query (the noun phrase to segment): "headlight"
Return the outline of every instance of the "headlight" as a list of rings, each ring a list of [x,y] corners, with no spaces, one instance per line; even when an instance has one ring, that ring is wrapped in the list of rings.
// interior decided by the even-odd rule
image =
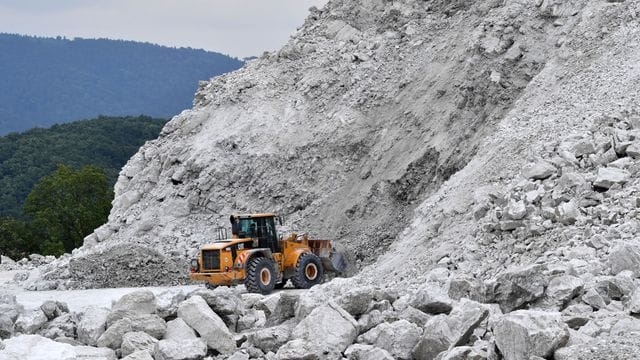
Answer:
[[[198,269],[198,263],[197,259],[192,259],[191,262],[191,268],[194,269]]]

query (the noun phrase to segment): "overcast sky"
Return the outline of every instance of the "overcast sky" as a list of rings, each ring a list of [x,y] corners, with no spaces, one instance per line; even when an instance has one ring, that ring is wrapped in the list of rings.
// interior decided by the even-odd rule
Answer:
[[[200,48],[240,57],[259,55],[264,51],[276,50],[287,41],[288,37],[303,23],[311,6],[322,7],[328,0],[0,0],[0,32],[45,36],[56,36],[92,38],[105,38],[144,41],[170,46]]]

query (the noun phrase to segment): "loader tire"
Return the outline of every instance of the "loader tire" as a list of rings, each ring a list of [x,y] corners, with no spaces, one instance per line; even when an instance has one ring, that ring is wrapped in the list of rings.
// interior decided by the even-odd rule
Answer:
[[[264,295],[271,293],[274,288],[276,280],[276,271],[274,262],[270,259],[265,257],[258,257],[250,260],[247,266],[247,270],[245,284],[247,291],[251,293],[260,293]]]
[[[305,253],[299,256],[297,263],[294,276],[291,279],[295,288],[304,289],[308,289],[315,285],[322,283],[324,275],[324,270],[320,258],[313,254],[309,253]]]

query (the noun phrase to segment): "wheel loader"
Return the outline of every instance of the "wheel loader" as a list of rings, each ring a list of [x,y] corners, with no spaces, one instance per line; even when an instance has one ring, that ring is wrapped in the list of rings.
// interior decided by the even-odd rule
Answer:
[[[332,246],[330,240],[313,240],[304,235],[292,233],[286,235],[277,233],[276,220],[282,225],[282,219],[273,213],[263,213],[261,214],[230,215],[232,237],[228,239],[226,229],[218,228],[218,240],[201,248],[196,259],[191,259],[190,279],[200,281],[205,281],[208,287],[223,286],[234,286],[243,283],[249,292],[267,294],[278,288],[282,288],[289,278],[294,287],[305,289],[321,283],[323,280],[325,271],[343,273],[346,269],[346,262],[344,256]]]

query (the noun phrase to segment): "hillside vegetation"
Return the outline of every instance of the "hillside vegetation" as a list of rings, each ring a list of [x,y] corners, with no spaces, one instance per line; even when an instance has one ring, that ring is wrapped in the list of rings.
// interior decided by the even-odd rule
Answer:
[[[139,117],[100,117],[96,119],[52,126],[48,129],[34,129],[21,134],[13,133],[0,138],[0,208],[0,217],[21,217],[21,210],[28,194],[39,179],[52,173],[60,163],[79,168],[88,165],[93,165],[103,170],[111,187],[116,182],[119,170],[144,142],[157,137],[166,120],[141,116]]]
[[[121,116],[143,114],[158,117],[170,117],[190,106],[199,81],[237,69],[243,65],[242,61],[222,54],[187,48],[176,49],[145,43],[99,39],[42,38],[0,33],[0,134],[23,130],[104,115]]]

